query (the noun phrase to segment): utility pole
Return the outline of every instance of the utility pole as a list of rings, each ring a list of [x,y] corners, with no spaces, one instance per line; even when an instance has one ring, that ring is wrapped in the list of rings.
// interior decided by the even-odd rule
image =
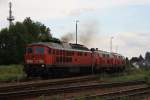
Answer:
[[[116,53],[118,53],[118,46],[116,44]]]
[[[12,16],[12,4],[13,3],[9,2],[9,17],[7,19],[9,22],[9,28],[12,24],[13,19],[14,21],[14,16]]]
[[[112,39],[115,37],[110,37],[110,52],[112,52]]]
[[[76,45],[77,43],[77,33],[78,29],[77,25],[79,21],[77,19],[76,21]]]

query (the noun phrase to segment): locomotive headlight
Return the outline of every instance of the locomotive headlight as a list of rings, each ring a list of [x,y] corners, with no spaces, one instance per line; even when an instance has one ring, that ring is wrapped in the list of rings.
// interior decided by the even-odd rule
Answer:
[[[41,65],[41,67],[45,67],[45,65]]]

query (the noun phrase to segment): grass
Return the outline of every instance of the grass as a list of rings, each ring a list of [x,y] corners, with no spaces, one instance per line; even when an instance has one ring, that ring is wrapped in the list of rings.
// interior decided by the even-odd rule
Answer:
[[[102,80],[111,81],[109,82],[119,81],[123,81],[138,80],[142,79],[145,80],[146,79],[150,81],[150,68],[149,70],[145,69],[133,69],[125,72],[113,74],[107,74],[103,73],[99,75],[100,79]]]
[[[150,69],[133,69],[122,73],[110,74],[103,73],[98,75],[98,76],[101,80],[112,81],[127,81],[131,80],[146,79],[146,82],[147,80],[149,84],[150,82]],[[23,79],[26,77],[25,73],[23,71],[23,65],[0,65],[0,81],[15,81]]]
[[[63,100],[61,98],[63,97],[60,95],[53,95],[51,96],[50,96],[48,100]],[[36,98],[38,99],[35,100],[47,100],[46,97],[47,96],[42,95]]]
[[[15,81],[23,79],[25,76],[24,72],[23,71],[23,65],[0,65],[0,81]]]
[[[73,99],[76,100],[91,100],[91,99],[85,97],[88,97],[88,95],[79,95],[81,96],[77,96]],[[105,100],[104,98],[100,97],[96,97],[92,98],[92,100]]]
[[[45,100],[43,94],[42,96],[40,96],[36,99],[39,100]]]

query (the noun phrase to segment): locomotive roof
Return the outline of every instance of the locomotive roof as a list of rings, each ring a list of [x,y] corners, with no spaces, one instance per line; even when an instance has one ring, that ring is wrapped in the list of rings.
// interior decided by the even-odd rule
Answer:
[[[97,51],[104,54],[110,54],[118,56],[122,56],[122,55],[117,53],[104,51],[100,50]]]
[[[59,49],[72,50],[78,50],[81,51],[79,50],[85,51],[89,51],[89,49],[83,45],[77,44],[67,43],[63,42],[59,43],[49,42],[40,42],[36,43],[32,43],[27,46],[40,45],[42,45],[47,46],[51,48]]]
[[[104,51],[100,50],[98,50],[98,53],[110,55],[114,56],[118,56],[119,58],[119,56],[124,58],[124,56],[122,56],[122,55],[117,53]]]
[[[108,55],[111,57],[113,57],[112,53],[110,52],[99,50],[98,49],[98,53]]]
[[[111,53],[106,51],[98,50],[99,53],[107,54],[111,54]]]

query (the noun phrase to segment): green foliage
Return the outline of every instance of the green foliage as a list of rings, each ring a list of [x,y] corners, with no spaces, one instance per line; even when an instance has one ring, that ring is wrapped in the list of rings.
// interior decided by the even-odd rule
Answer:
[[[91,98],[86,98],[86,97],[89,97],[87,95],[83,95],[83,96],[77,96],[74,98],[74,100],[91,100]],[[93,97],[92,100],[105,100],[103,97]],[[89,95],[90,96],[90,95]]]
[[[133,69],[131,70],[126,71],[128,72],[117,73],[109,74],[105,73],[101,73],[99,76],[100,80],[106,80],[112,82],[118,81],[116,82],[121,81],[128,81],[135,80],[139,80],[143,79],[144,80],[147,75],[148,72],[150,72],[149,70],[139,69]]]
[[[9,27],[9,29],[7,28],[2,29],[0,32],[0,64],[13,64],[22,63],[23,61],[23,54],[25,46],[29,43],[36,42],[42,42],[57,41],[55,40],[60,41],[57,39],[52,37],[50,33],[50,29],[43,24],[39,22],[35,22],[28,17],[22,22],[17,22]]]
[[[77,96],[73,99],[76,100],[85,100],[84,96]]]
[[[26,77],[25,76],[25,75],[23,71],[23,65],[1,65],[0,68],[0,81],[15,81],[20,80]]]
[[[129,97],[128,96],[124,96],[119,99],[117,100],[129,100]]]
[[[39,100],[45,100],[44,97],[44,95],[40,96],[36,99]]]
[[[150,86],[150,70],[148,68],[147,70],[145,79],[148,85],[149,84]]]
[[[51,100],[61,100],[61,95],[53,95],[52,97],[51,95]]]

